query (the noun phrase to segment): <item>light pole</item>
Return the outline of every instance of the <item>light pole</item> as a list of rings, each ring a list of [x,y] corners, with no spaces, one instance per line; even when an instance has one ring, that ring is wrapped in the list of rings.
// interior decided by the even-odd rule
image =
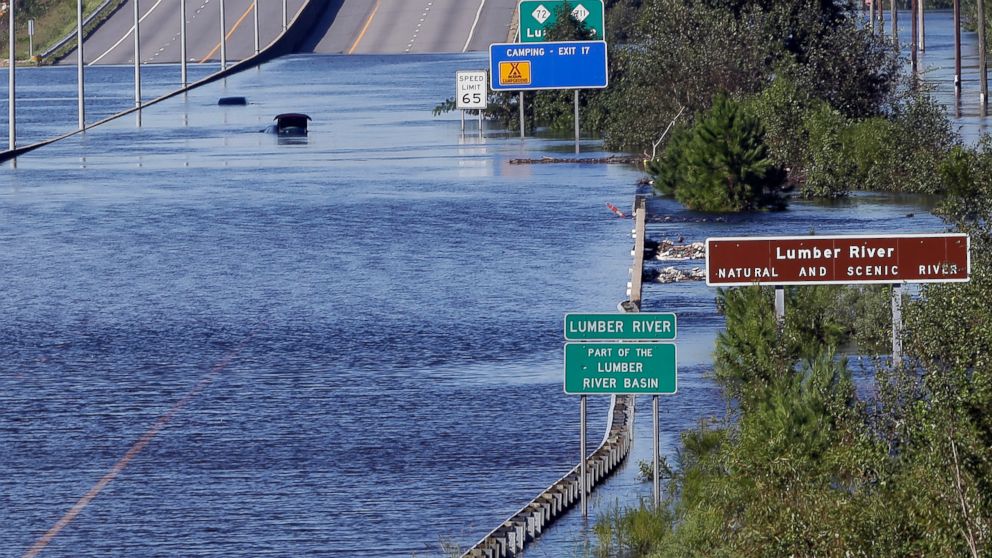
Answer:
[[[83,34],[82,17],[82,0],[77,0],[77,101],[78,126],[80,130],[85,130],[85,120],[84,59]]]
[[[184,89],[188,85],[187,62],[187,32],[186,9],[186,0],[180,0],[180,47],[181,69],[181,85]]]
[[[225,7],[225,0],[219,0],[220,12],[221,38],[220,36],[221,70],[226,69],[227,64],[226,41],[226,30]]]
[[[15,72],[15,1],[11,0],[8,12],[8,21],[9,25],[8,32],[9,43],[8,80],[8,106],[9,110],[8,119],[8,144],[10,151],[16,148],[16,114],[15,103],[16,99]]]

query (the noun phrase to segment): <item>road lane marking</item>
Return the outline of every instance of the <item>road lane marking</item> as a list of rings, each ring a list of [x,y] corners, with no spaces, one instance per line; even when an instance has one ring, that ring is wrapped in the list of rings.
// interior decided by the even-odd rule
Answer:
[[[72,506],[69,511],[58,520],[55,525],[33,544],[25,553],[22,558],[34,558],[43,551],[48,544],[86,508],[92,500],[96,498],[155,437],[165,426],[197,396],[209,386],[213,381],[240,353],[254,335],[254,331],[244,342],[226,355],[179,401],[155,421],[152,425],[90,490]]]
[[[239,27],[241,24],[251,12],[254,6],[253,2],[236,22],[226,36],[226,39],[229,40],[233,34]],[[221,48],[221,44],[219,41],[216,46],[202,59],[200,61],[201,64],[206,62]]]
[[[116,48],[129,37],[133,34],[134,26],[132,25],[126,34],[120,38],[117,42],[102,54],[87,65],[91,66],[94,65]],[[139,24],[143,21],[161,4],[163,0],[158,0],[144,15],[139,18]]]
[[[368,30],[380,6],[380,0],[376,0],[375,6],[366,20],[364,25],[359,34],[347,52],[347,54],[353,54],[356,49]]]
[[[474,22],[470,30],[470,32],[463,48],[463,53],[466,52],[469,47],[471,41],[476,30],[478,24],[480,20],[481,14],[485,5],[486,0],[481,0]]]

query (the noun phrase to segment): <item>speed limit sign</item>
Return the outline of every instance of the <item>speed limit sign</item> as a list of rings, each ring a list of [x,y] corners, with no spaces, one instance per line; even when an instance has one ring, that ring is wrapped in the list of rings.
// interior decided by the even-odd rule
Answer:
[[[483,110],[487,108],[488,86],[488,79],[487,72],[483,70],[481,71],[460,71],[456,72],[456,109],[463,110]]]

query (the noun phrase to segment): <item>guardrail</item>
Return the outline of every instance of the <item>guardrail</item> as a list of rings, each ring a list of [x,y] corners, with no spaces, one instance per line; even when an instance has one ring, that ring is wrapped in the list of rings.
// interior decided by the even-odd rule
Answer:
[[[87,130],[151,106],[188,91],[224,78],[249,68],[257,66],[283,55],[290,54],[296,51],[312,30],[326,6],[325,0],[307,0],[294,17],[285,30],[257,54],[232,65],[225,70],[221,70],[189,85],[143,103],[140,107],[135,107],[125,110],[93,123],[87,125]],[[0,162],[4,162],[34,150],[78,134],[85,130],[76,129],[61,135],[11,150],[0,151]]]
[[[104,0],[101,4],[88,15],[84,19],[82,23],[84,40],[124,4],[127,0]],[[53,45],[39,54],[40,60],[45,60],[64,47],[68,45],[76,39],[76,31],[71,31]],[[67,49],[65,53],[57,57],[53,62],[56,62],[75,48],[74,44]]]
[[[462,554],[462,558],[511,558],[524,550],[526,544],[537,539],[545,529],[581,500],[580,463]],[[612,474],[628,455],[633,441],[633,424],[635,412],[635,398],[631,396],[616,396],[612,397],[607,422],[607,430],[602,442],[586,460],[588,473],[586,493],[590,493],[595,486]],[[637,238],[644,239],[646,215],[643,197],[635,200],[635,233]],[[630,300],[620,306],[626,312],[639,312],[641,296],[641,284],[636,282],[636,291],[632,290]],[[639,254],[636,249],[632,276],[639,277],[643,274],[643,249]]]

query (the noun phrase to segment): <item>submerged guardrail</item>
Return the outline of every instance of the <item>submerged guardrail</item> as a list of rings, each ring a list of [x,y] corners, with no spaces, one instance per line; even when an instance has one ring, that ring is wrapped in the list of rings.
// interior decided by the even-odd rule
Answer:
[[[537,539],[545,529],[581,500],[580,462],[568,472],[462,554],[462,558],[511,558],[524,550],[526,544]],[[635,397],[627,395],[613,395],[607,421],[607,429],[601,444],[586,459],[587,469],[586,494],[608,477],[622,464],[628,455],[633,441],[633,426],[635,414]],[[638,198],[635,204],[635,238],[643,239],[645,234],[646,212],[643,198]],[[639,281],[632,281],[630,300],[620,305],[624,312],[639,312],[641,297],[641,285]],[[643,243],[640,252],[635,248],[632,277],[641,278],[643,271]]]

